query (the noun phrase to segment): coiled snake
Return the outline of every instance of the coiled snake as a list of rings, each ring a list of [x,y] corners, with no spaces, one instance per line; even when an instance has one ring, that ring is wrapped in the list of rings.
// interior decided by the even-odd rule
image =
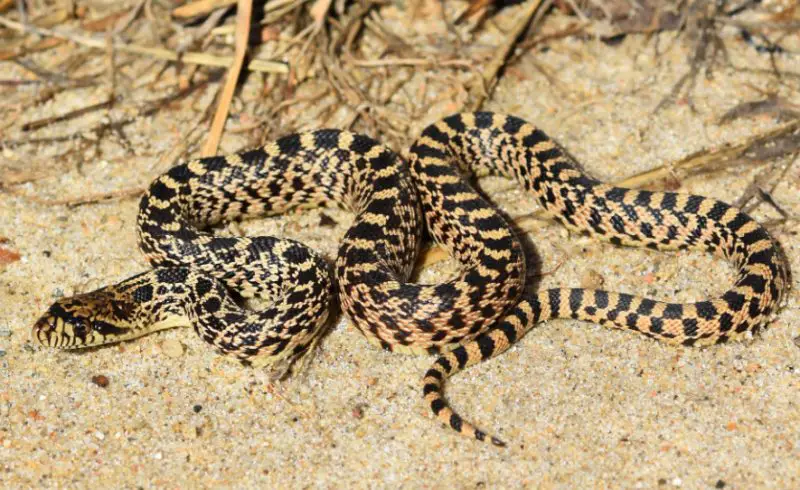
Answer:
[[[105,289],[57,301],[34,327],[34,337],[47,346],[74,347],[117,341],[176,324],[191,323],[201,336],[223,351],[260,364],[301,357],[316,340],[327,313],[328,282],[323,261],[309,249],[287,239],[214,237],[201,229],[221,221],[282,212],[291,208],[332,202],[348,207],[357,215],[340,248],[334,269],[343,310],[369,340],[389,350],[415,352],[457,346],[441,355],[424,377],[424,398],[438,418],[462,434],[503,445],[454,414],[442,397],[443,380],[460,370],[505,351],[537,322],[551,318],[575,318],[630,330],[667,342],[688,345],[722,342],[756,331],[771,319],[789,289],[788,267],[775,242],[755,220],[724,202],[693,195],[623,189],[599,182],[583,174],[543,132],[515,117],[483,112],[452,116],[426,129],[408,152],[408,169],[396,155],[370,138],[338,130],[320,130],[287,136],[262,148],[229,156],[195,160],[175,167],[155,181],[141,201],[139,219],[140,246],[156,269]],[[691,304],[666,303],[642,297],[587,289],[554,289],[523,295],[526,261],[520,243],[505,219],[466,183],[465,177],[492,173],[515,179],[538,200],[548,214],[567,228],[623,245],[644,246],[660,250],[703,249],[731,260],[739,272],[734,285],[718,298]],[[463,265],[457,277],[440,285],[420,285],[407,282],[420,245],[422,218],[433,237]],[[275,305],[257,314],[241,309],[225,290],[227,286],[245,298],[259,295],[274,298]]]

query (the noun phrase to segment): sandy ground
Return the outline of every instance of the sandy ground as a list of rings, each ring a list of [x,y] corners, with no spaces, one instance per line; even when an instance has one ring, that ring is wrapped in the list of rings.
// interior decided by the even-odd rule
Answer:
[[[161,113],[125,129],[136,150],[124,158],[110,151],[99,157],[89,155],[81,168],[64,167],[50,158],[69,146],[7,148],[0,158],[5,168],[45,169],[53,176],[0,191],[0,233],[22,258],[0,269],[0,485],[8,487],[424,487],[666,488],[800,488],[800,318],[796,283],[787,305],[770,328],[750,341],[704,349],[674,348],[628,333],[572,321],[554,321],[537,327],[505,355],[460,374],[447,385],[446,396],[463,415],[511,443],[504,450],[463,439],[432,420],[421,399],[421,377],[433,359],[385,353],[373,347],[342,317],[321,344],[307,370],[281,382],[272,382],[268,373],[225,360],[189,330],[168,331],[119,345],[68,353],[39,347],[30,338],[30,326],[55,298],[114,282],[148,268],[135,244],[136,198],[72,207],[42,203],[30,198],[57,199],[144,185],[162,169],[159,156],[185,139],[196,115],[210,103],[209,94],[184,105],[184,112]],[[485,108],[533,120],[569,150],[596,177],[611,181],[774,128],[779,123],[767,115],[718,125],[719,118],[739,102],[762,98],[755,88],[774,90],[797,101],[797,78],[778,83],[767,75],[719,67],[711,80],[701,77],[693,93],[694,112],[684,98],[654,115],[653,109],[688,69],[689,43],[678,42],[656,60],[652,41],[632,36],[616,47],[568,38],[524,56],[508,73]],[[603,278],[608,289],[688,301],[720,293],[734,277],[729,265],[696,253],[667,254],[620,248],[569,235],[554,224],[536,220],[530,227],[531,256],[541,260],[541,287],[578,284],[589,276]],[[331,230],[319,226],[319,210],[244,223],[246,233],[273,233],[300,239],[332,258],[350,219],[345,211],[325,210],[338,224]],[[747,163],[682,180],[680,189],[734,202],[757,176],[786,160]],[[484,179],[483,188],[513,217],[536,210],[533,199],[502,179]],[[793,166],[771,195],[792,217],[800,213],[800,168]],[[800,270],[800,224],[792,219],[770,228],[787,253],[794,271]],[[769,69],[769,60],[724,31],[733,65]],[[100,99],[88,88],[77,102],[65,96],[32,109],[22,120],[34,120]],[[449,103],[423,103],[412,132],[452,111]],[[420,281],[434,281],[455,270],[447,260],[420,272]],[[35,137],[53,135],[97,122],[88,118],[39,131]],[[222,145],[227,152],[245,144],[241,135],[227,134]],[[763,204],[752,214],[763,222],[779,215]],[[34,137],[11,128],[7,138]],[[108,378],[106,388],[91,381],[96,375]],[[792,61],[778,59],[779,66],[790,69]],[[542,70],[558,82],[549,84]]]

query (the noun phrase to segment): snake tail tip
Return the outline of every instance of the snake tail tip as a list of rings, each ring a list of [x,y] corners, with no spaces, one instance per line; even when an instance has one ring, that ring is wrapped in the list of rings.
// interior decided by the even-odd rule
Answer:
[[[504,441],[494,436],[489,436],[489,440],[494,446],[501,447],[505,447],[508,445]],[[484,442],[486,439],[487,434],[480,430],[475,430],[474,435],[475,439]]]

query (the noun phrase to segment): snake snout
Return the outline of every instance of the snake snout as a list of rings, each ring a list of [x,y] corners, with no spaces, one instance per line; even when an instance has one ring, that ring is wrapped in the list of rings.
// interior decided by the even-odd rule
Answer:
[[[34,339],[44,346],[66,349],[81,347],[86,344],[86,338],[88,320],[74,315],[67,315],[62,305],[56,303],[48,309],[46,313],[39,318],[32,328],[32,335]]]
[[[44,315],[36,322],[32,328],[32,337],[43,346],[55,347],[59,347],[62,345],[59,341],[60,335],[58,334],[59,330],[63,330],[63,325],[59,328],[60,320],[49,313]]]
[[[142,334],[125,326],[123,317],[130,313],[113,300],[118,297],[107,288],[62,299],[60,299],[51,305],[32,327],[32,336],[36,341],[45,346],[64,349],[74,349],[100,345],[126,340]]]

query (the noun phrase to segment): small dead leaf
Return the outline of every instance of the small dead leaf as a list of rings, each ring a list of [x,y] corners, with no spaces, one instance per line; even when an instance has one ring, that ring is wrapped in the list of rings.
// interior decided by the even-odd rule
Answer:
[[[34,409],[35,410],[30,410],[28,413],[28,417],[36,421],[41,421],[45,419],[45,417],[41,415],[39,411]]]
[[[261,31],[261,38],[262,42],[277,41],[280,37],[280,30],[273,26],[265,26]]]
[[[424,268],[444,260],[449,257],[449,253],[445,250],[437,246],[435,246],[430,248],[422,253],[422,260],[418,262],[420,268]]]
[[[336,226],[337,222],[332,218],[326,214],[325,213],[321,213],[320,217],[320,221],[319,225],[323,227],[331,228]]]
[[[190,86],[190,79],[184,75],[180,75],[178,79],[178,85],[179,89],[183,91],[188,89]]]
[[[601,287],[604,283],[604,277],[599,273],[593,269],[589,269],[582,277],[580,283],[581,287],[591,289],[597,289]]]
[[[106,219],[104,223],[106,226],[115,226],[121,224],[122,221],[120,217],[115,215],[111,215],[106,218]]]
[[[112,27],[119,20],[127,15],[129,11],[125,10],[117,11],[103,17],[84,22],[81,26],[82,29],[92,32],[102,32],[107,30]]]
[[[162,352],[167,356],[171,358],[177,358],[183,355],[184,351],[184,346],[178,341],[173,339],[169,339],[164,341],[161,346]]]
[[[465,11],[464,17],[471,17],[476,14],[486,9],[491,6],[493,0],[471,0],[468,7],[466,13]]]
[[[364,409],[365,405],[363,404],[359,404],[354,407],[351,412],[352,416],[357,419],[363,419],[364,415]]]
[[[0,265],[10,264],[17,261],[21,259],[21,255],[15,251],[7,249],[3,247],[0,247]]]

